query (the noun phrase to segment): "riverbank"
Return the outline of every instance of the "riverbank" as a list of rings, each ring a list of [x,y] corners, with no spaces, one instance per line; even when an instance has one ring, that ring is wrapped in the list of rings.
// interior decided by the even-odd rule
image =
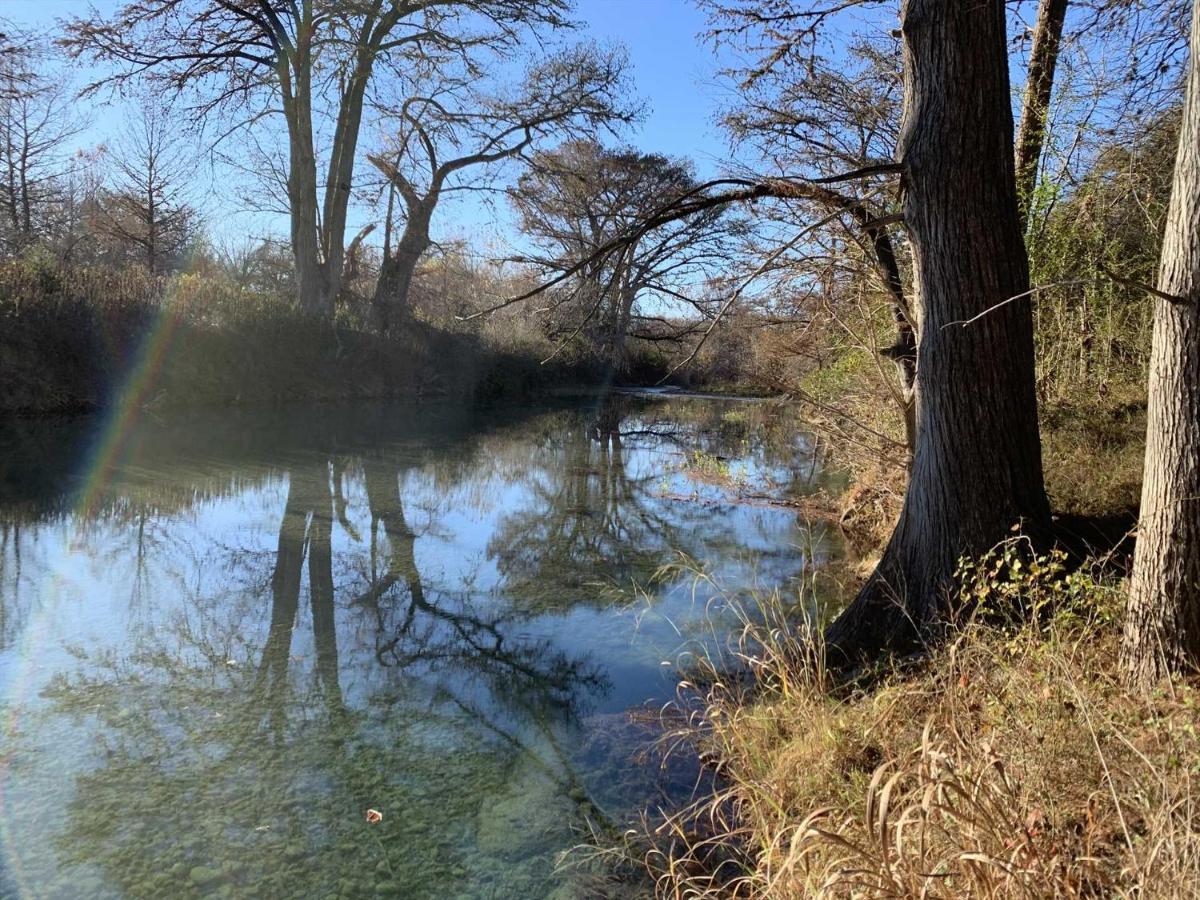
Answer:
[[[835,608],[798,624],[788,612],[817,602],[771,594],[729,592],[727,604],[744,612],[745,632],[732,648],[689,667],[680,701],[668,716],[664,745],[699,756],[719,778],[718,790],[633,837],[625,850],[651,870],[661,896],[765,898],[1133,896],[1179,898],[1200,895],[1200,821],[1190,801],[1200,767],[1200,745],[1194,725],[1200,685],[1192,679],[1146,699],[1122,690],[1117,665],[1126,568],[1131,556],[1145,424],[1144,386],[1132,378],[1105,384],[1093,393],[1047,390],[1042,398],[1044,466],[1063,546],[1030,562],[1018,538],[979,561],[964,563],[962,589],[981,602],[973,615],[957,623],[947,644],[844,682],[824,668],[820,627]],[[849,369],[802,386],[817,401],[838,409],[814,416],[835,464],[850,471],[849,490],[830,500],[861,560],[844,568],[844,597],[855,590],[889,535],[903,493],[904,471],[889,460],[889,442],[900,439],[886,400]],[[1031,611],[1023,618],[999,613],[1014,607]]]
[[[543,354],[511,342],[507,347],[476,334],[446,330],[411,320],[395,338],[382,338],[366,331],[349,316],[330,326],[297,313],[278,298],[243,289],[219,277],[191,274],[154,278],[136,271],[95,268],[58,269],[19,261],[0,264],[0,414],[29,415],[83,411],[120,405],[148,408],[243,405],[300,401],[434,397],[470,398],[521,397],[547,389],[598,383],[603,375],[585,361],[561,359],[542,365]]]
[[[1049,557],[1022,574],[1002,552],[970,578],[972,588],[991,590],[1000,582],[1056,611],[1040,621],[1004,622],[979,617],[961,624],[950,642],[919,660],[900,662],[857,683],[836,685],[812,648],[818,632],[748,626],[737,652],[694,677],[686,724],[671,731],[670,742],[686,741],[722,774],[722,789],[659,826],[654,839],[634,847],[658,879],[660,896],[793,898],[960,896],[1017,897],[1105,896],[1194,897],[1200,889],[1200,842],[1192,799],[1200,751],[1194,724],[1200,694],[1191,682],[1149,698],[1130,696],[1119,686],[1116,648],[1122,593],[1117,583],[1090,571],[1062,579],[1061,560]],[[751,689],[726,676],[729,663],[752,661],[757,679]]]

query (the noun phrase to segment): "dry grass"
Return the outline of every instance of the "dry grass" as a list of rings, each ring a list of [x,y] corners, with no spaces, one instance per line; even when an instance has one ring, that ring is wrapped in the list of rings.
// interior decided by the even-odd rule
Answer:
[[[1115,387],[1101,399],[1083,396],[1042,404],[1042,443],[1048,493],[1057,512],[1094,516],[1102,516],[1136,509],[1139,504],[1146,423],[1146,384],[1145,379]]]
[[[817,629],[790,626],[778,598],[744,601],[742,638],[727,653],[703,661],[682,690],[678,710],[684,721],[666,737],[671,746],[698,750],[720,772],[721,791],[629,837],[628,851],[640,855],[656,879],[658,895],[676,898],[976,898],[1107,897],[1176,898],[1200,896],[1200,812],[1193,797],[1200,771],[1197,685],[1181,682],[1152,697],[1131,696],[1120,686],[1115,664],[1119,590],[1085,572],[1067,573],[1057,557],[1013,567],[1019,555],[1002,552],[964,570],[966,589],[981,600],[978,612],[941,648],[849,687],[834,685],[822,663]],[[987,617],[994,598],[1010,600],[1019,593],[1030,613],[1022,622]]]
[[[533,348],[517,343],[490,342],[477,335],[449,331],[414,320],[393,338],[379,338],[339,319],[334,327],[299,313],[287,298],[251,291],[218,274],[190,273],[155,278],[134,269],[74,268],[17,260],[0,263],[0,409],[7,413],[49,413],[110,406],[139,391],[132,399],[143,406],[179,406],[440,395],[487,398],[525,394],[570,384],[591,383],[593,372],[565,361],[543,367]]]

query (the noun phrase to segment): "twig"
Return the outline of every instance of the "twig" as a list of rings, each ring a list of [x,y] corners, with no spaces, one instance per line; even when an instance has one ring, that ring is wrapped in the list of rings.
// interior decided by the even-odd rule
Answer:
[[[1117,274],[1103,264],[1099,264],[1099,268],[1107,277],[1121,285],[1141,290],[1173,304],[1184,305],[1190,302],[1188,298],[1168,293],[1146,284]]]
[[[1086,284],[1091,282],[1083,279],[1071,279],[1038,286],[1008,298],[988,308],[969,319],[952,321],[940,326],[943,330],[954,325],[965,327],[979,320],[998,309],[1019,299],[1056,287]]]

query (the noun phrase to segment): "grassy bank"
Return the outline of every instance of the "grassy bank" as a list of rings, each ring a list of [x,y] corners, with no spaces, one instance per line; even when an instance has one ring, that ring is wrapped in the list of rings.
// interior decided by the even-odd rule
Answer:
[[[126,398],[142,406],[221,405],[376,397],[423,396],[489,397],[530,393],[549,387],[593,383],[600,377],[586,362],[562,360],[543,367],[534,351],[487,340],[489,335],[454,332],[412,320],[396,338],[382,339],[343,319],[332,327],[296,313],[284,299],[251,292],[219,276],[191,274],[155,278],[134,270],[115,271],[101,268],[62,268],[19,260],[0,264],[0,413],[34,414],[105,407]]]
[[[951,641],[919,659],[900,661],[853,684],[834,685],[821,664],[818,631],[796,630],[783,620],[777,598],[743,599],[748,625],[737,648],[702,667],[681,701],[683,724],[667,738],[675,746],[682,739],[720,767],[721,791],[676,815],[630,847],[657,876],[660,896],[795,898],[826,897],[1193,897],[1200,894],[1200,815],[1193,796],[1200,767],[1200,737],[1196,731],[1197,685],[1185,684],[1150,698],[1132,696],[1119,685],[1115,662],[1121,590],[1098,570],[1067,573],[1060,556],[1043,557],[1032,567],[1006,548],[964,573],[964,589],[983,597],[982,611],[957,626]],[[1021,596],[1034,613],[1018,621],[986,615],[997,592]],[[731,667],[754,673],[753,686],[729,675]]]
[[[954,626],[948,642],[845,682],[823,666],[820,625],[837,609],[814,611],[814,597],[746,596],[726,598],[747,624],[737,643],[690,666],[677,703],[666,715],[665,749],[700,755],[719,786],[688,809],[672,811],[627,834],[626,859],[650,871],[662,898],[1013,898],[1092,897],[1187,898],[1200,896],[1200,810],[1193,797],[1200,771],[1200,681],[1178,682],[1152,697],[1134,696],[1121,685],[1117,663],[1124,588],[1139,490],[1145,421],[1144,388],[1131,377],[1096,391],[1059,392],[1041,398],[1045,474],[1063,546],[1035,559],[1017,537],[980,561],[964,561],[960,581],[972,614]],[[811,412],[833,455],[852,478],[846,494],[829,499],[841,511],[861,558],[838,567],[842,597],[854,591],[890,532],[903,494],[904,471],[870,435],[897,436],[898,423],[860,360],[806,380]]]

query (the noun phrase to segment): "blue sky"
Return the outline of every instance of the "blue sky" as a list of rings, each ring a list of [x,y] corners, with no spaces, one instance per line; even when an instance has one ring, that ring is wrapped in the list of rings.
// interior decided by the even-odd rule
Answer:
[[[706,16],[689,0],[578,0],[576,18],[584,25],[578,37],[623,44],[629,51],[634,89],[647,104],[646,118],[627,135],[628,142],[646,150],[693,159],[701,176],[716,174],[729,151],[716,120],[724,93],[716,76],[723,63],[701,36],[706,27]],[[36,28],[52,28],[58,19],[85,14],[93,4],[87,0],[0,0],[0,16]],[[434,228],[441,237],[496,235],[497,229],[488,212],[459,204],[441,211]],[[120,129],[124,110],[117,105],[90,110],[93,126],[81,140],[93,144],[113,137]],[[230,221],[226,211],[211,208],[223,205],[218,198],[207,203],[209,220]],[[260,231],[265,224],[234,216],[234,227]],[[94,5],[104,13],[117,7],[117,0],[96,0]]]
[[[650,105],[649,115],[633,141],[644,149],[694,158],[702,174],[710,171],[726,154],[725,140],[714,121],[723,93],[715,78],[721,62],[700,36],[706,27],[705,15],[687,0],[581,0],[578,15],[585,22],[588,33],[598,39],[623,42],[630,52],[634,84]]]

